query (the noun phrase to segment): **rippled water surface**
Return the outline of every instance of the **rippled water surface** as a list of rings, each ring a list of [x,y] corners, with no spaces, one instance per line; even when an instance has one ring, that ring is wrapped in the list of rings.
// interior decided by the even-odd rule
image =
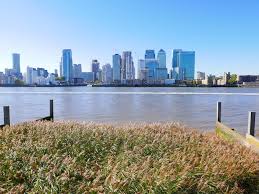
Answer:
[[[15,123],[37,119],[48,115],[49,107],[49,99],[54,99],[55,111],[55,119],[62,120],[94,121],[99,122],[150,122],[179,121],[191,127],[206,130],[214,130],[216,115],[216,105],[217,101],[222,101],[223,116],[223,122],[232,127],[237,129],[244,134],[247,128],[248,111],[255,111],[259,113],[259,89],[249,88],[102,88],[80,87],[67,87],[65,88],[0,88],[0,106],[9,105],[11,109],[11,122]],[[0,125],[3,121],[3,114],[0,110]],[[257,121],[259,127],[259,119]]]

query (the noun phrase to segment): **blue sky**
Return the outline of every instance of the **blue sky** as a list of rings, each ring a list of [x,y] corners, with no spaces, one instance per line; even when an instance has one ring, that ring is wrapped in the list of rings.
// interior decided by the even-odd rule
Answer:
[[[171,55],[172,49],[179,48],[196,51],[196,70],[219,74],[225,71],[235,72],[239,74],[259,74],[259,0],[254,0],[0,0],[0,72],[6,67],[11,67],[11,53],[16,52],[21,53],[22,70],[25,71],[26,66],[41,66],[53,71],[58,66],[63,48],[72,48],[74,63],[81,63],[85,71],[90,70],[91,60],[96,58],[103,64],[112,62],[112,54],[121,52],[125,50],[131,50],[136,64],[138,59],[143,58],[145,49],[154,49],[158,51],[161,47],[168,53],[168,67],[171,67]]]

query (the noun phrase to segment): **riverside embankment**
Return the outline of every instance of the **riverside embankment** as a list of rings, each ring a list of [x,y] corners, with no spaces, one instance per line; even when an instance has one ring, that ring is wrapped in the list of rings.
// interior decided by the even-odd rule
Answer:
[[[85,192],[102,193],[174,193],[259,193],[259,155],[238,143],[225,141],[212,133],[202,133],[195,130],[186,128],[176,123],[169,123],[110,125],[90,123],[60,122],[34,122],[4,127],[0,132],[0,192],[41,193],[81,193]]]

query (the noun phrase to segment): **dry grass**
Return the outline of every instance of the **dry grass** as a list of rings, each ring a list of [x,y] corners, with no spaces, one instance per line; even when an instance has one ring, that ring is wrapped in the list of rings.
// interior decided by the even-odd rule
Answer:
[[[193,130],[186,129],[180,125],[172,123],[164,124],[147,124],[116,126],[90,123],[84,124],[55,122],[57,123],[39,122],[37,123],[29,123],[6,128],[0,131],[0,192],[27,193],[259,193],[259,156],[245,148],[238,145],[228,143],[218,138],[213,134],[202,134]]]

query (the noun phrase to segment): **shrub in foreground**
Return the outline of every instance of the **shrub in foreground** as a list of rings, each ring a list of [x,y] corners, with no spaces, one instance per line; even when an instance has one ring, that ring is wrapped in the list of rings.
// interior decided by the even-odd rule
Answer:
[[[158,124],[133,124],[112,126],[102,124],[86,123],[82,124],[69,122],[34,122],[4,128],[0,133],[0,192],[35,193],[259,193],[259,156],[251,151],[239,145],[226,142],[211,134],[201,133],[184,127],[176,123]]]

